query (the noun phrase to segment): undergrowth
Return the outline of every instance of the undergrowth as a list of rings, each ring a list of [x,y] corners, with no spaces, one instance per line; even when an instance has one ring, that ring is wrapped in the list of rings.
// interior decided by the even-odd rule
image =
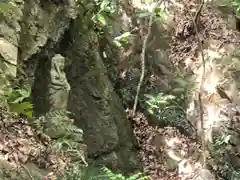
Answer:
[[[212,156],[213,156],[215,161],[217,161],[216,164],[218,165],[218,169],[220,167],[222,168],[217,170],[224,179],[229,180],[239,180],[240,178],[240,172],[236,170],[233,166],[229,161],[229,155],[231,147],[229,143],[230,137],[232,136],[224,134],[226,135],[224,135],[217,137],[215,143],[213,143]]]
[[[137,173],[128,177],[125,176],[121,174],[112,172],[111,170],[106,167],[104,167],[90,166],[86,172],[86,173],[83,178],[83,180],[148,180],[149,178],[149,177],[144,175],[141,173]]]

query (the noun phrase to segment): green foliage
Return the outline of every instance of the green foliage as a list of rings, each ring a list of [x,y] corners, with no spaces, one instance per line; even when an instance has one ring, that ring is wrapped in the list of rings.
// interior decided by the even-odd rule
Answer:
[[[30,93],[31,93],[30,87],[27,86],[23,88],[19,88],[13,89],[15,88],[10,88],[8,92],[5,95],[7,101],[7,105],[8,105],[10,111],[27,116],[27,117],[32,118],[33,109],[33,105],[29,102],[24,102],[25,99],[30,97]]]
[[[119,36],[115,37],[113,42],[120,48],[121,48],[124,46],[122,45],[128,43],[130,38],[131,34],[130,32],[126,32],[124,33]]]
[[[149,95],[150,94],[145,94],[146,99],[147,98],[146,102],[148,106],[148,109],[147,109],[150,114],[154,114],[157,110],[158,111],[164,107],[166,107],[166,106],[171,104],[171,102],[175,102],[172,100],[176,99],[176,97],[172,95],[164,95],[164,93],[161,93],[157,94],[157,96]]]
[[[5,14],[6,13],[13,8],[14,4],[10,1],[3,1],[5,2],[0,2],[0,14]]]
[[[217,162],[216,163],[221,169],[221,175],[225,178],[223,179],[232,180],[236,180],[240,179],[240,172],[235,169],[229,162],[228,158],[228,154],[229,154],[228,150],[231,149],[231,146],[229,146],[229,141],[231,137],[232,136],[228,135],[224,134],[224,135],[217,137],[214,143],[213,144],[212,154],[214,158]]]
[[[82,179],[83,173],[84,175],[84,170],[88,165],[85,159],[84,155],[83,142],[83,131],[77,127],[73,124],[73,120],[68,117],[71,113],[66,110],[54,110],[49,112],[44,116],[41,117],[34,121],[34,123],[38,128],[43,136],[47,135],[52,138],[53,135],[56,139],[52,147],[54,151],[65,154],[66,156],[71,157],[71,163],[67,164],[68,168],[61,174],[59,174],[59,179],[66,180],[75,180]]]
[[[93,165],[88,166],[85,172],[84,172],[79,169],[82,169],[82,165],[80,164],[76,164],[65,173],[64,177],[62,177],[59,179],[66,180],[80,180],[78,179],[87,180],[148,180],[149,178],[149,176],[145,176],[141,173],[138,173],[128,177],[123,176],[122,174],[118,174],[114,173],[109,169],[105,167],[100,167]]]
[[[166,14],[164,10],[160,7],[159,6],[155,6],[152,12],[146,11],[136,12],[136,17],[139,19],[152,17],[151,16],[153,17],[155,21],[159,19],[160,19],[160,20],[166,16]],[[128,43],[131,36],[131,32],[125,32],[120,35],[114,38],[114,42],[118,47],[122,48],[124,44]],[[133,31],[136,29],[131,30]]]
[[[117,5],[115,0],[95,0],[96,5],[98,8],[99,9],[97,13],[93,15],[92,19],[95,24],[96,22],[96,24],[101,26],[105,26],[107,25],[107,21],[109,17],[110,17],[116,12],[117,6]]]
[[[160,93],[155,96],[147,94],[145,94],[146,101],[147,107],[148,112],[157,118],[160,123],[166,124],[179,127],[182,126],[186,127],[187,126],[185,121],[186,117],[186,114],[184,108],[182,108],[181,101],[177,96],[161,93]]]
[[[236,9],[236,14],[237,18],[239,18],[240,20],[240,1],[238,0],[234,0],[236,1],[233,1],[229,4]]]
[[[138,173],[129,177],[126,177],[121,174],[116,174],[112,172],[112,171],[105,167],[101,169],[103,170],[101,171],[103,171],[105,175],[101,176],[102,177],[108,178],[110,180],[146,180],[150,178],[147,176],[143,176],[142,173]]]
[[[13,88],[12,89],[11,84],[6,85],[3,81],[3,84],[1,85],[5,84],[5,87],[4,85],[1,89],[1,101],[2,105],[7,106],[7,107],[11,112],[15,112],[22,115],[29,117],[27,118],[32,118],[33,109],[33,105],[30,102],[26,101],[25,100],[30,97],[31,89],[29,86]],[[6,78],[5,80],[7,81]]]
[[[0,4],[0,21],[5,20],[3,19],[8,19],[9,21],[13,18],[13,14],[15,16],[20,16],[20,14],[19,10],[17,6],[14,2],[15,1],[9,0],[3,0],[5,1],[1,1]]]
[[[156,95],[145,94],[145,100],[143,100],[148,112],[156,118],[160,126],[161,125],[168,125],[179,128],[179,130],[183,133],[192,134],[195,130],[192,125],[187,118],[186,112],[185,109],[185,102],[187,99],[188,86],[190,86],[187,82],[182,80],[179,76],[178,78],[173,81],[177,83],[175,84],[177,88],[172,88],[174,89],[169,92],[164,92],[166,93],[161,92]]]
[[[0,66],[0,102],[2,106],[6,106],[11,112],[15,112],[22,115],[32,118],[33,106],[30,102],[25,101],[26,99],[30,97],[31,90],[30,86],[26,85],[23,87],[14,86],[16,85],[18,80],[13,77],[5,71],[6,65],[5,63],[1,63]],[[3,58],[0,57],[0,61],[4,62]]]
[[[137,12],[136,16],[139,18],[147,18],[152,16],[153,17],[156,19],[161,17],[164,16],[165,16],[165,12],[162,7],[156,6],[155,6],[151,12],[147,11],[148,12]]]
[[[90,166],[88,170],[83,179],[84,180],[148,180],[149,178],[148,176],[144,176],[142,173],[138,173],[133,175],[129,177],[126,177],[121,174],[118,174],[114,173],[109,169],[105,167],[98,167]]]
[[[221,7],[227,7],[234,8],[236,12],[236,17],[240,19],[240,1],[238,0],[233,0],[235,1],[229,0],[219,0],[221,1],[217,2],[218,6]]]

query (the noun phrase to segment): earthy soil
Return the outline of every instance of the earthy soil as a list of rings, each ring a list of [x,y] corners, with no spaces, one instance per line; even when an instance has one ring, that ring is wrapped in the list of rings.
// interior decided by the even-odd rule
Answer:
[[[66,165],[70,160],[64,156],[60,153],[58,153],[52,149],[54,141],[47,136],[46,135],[42,136],[40,132],[32,127],[34,126],[29,124],[28,120],[24,119],[13,113],[9,113],[5,108],[0,107],[0,158],[8,161],[19,170],[23,168],[23,164],[29,162],[33,162],[40,168],[46,169],[51,167],[52,171],[50,174],[53,178],[53,174],[54,174],[64,169]]]
[[[180,133],[179,130],[173,127],[167,127],[163,128],[155,127],[151,126],[146,118],[142,113],[138,112],[133,119],[134,123],[134,133],[137,138],[138,143],[140,147],[140,158],[142,162],[143,168],[144,173],[150,175],[151,180],[178,180],[179,178],[178,168],[171,170],[167,169],[166,163],[167,159],[164,152],[165,149],[169,149],[165,144],[161,142],[161,137],[169,141],[174,140],[171,148],[173,151],[177,149],[182,151],[180,152],[187,157],[190,149],[199,149],[200,147],[199,143],[197,143],[197,140],[192,137],[188,137]]]

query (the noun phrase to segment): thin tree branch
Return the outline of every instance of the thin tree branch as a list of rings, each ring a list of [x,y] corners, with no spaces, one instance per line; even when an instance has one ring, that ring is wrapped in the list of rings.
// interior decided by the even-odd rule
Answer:
[[[199,84],[200,87],[199,88],[198,96],[200,116],[200,125],[201,123],[200,135],[202,143],[203,159],[203,168],[206,168],[206,160],[207,158],[205,153],[206,149],[204,137],[205,137],[204,132],[204,112],[202,98],[203,86],[206,66],[204,56],[204,51],[202,43],[199,36],[198,24],[199,16],[202,10],[204,4],[204,0],[199,0],[199,4],[200,4],[198,9],[194,17],[191,14],[189,9],[187,5],[185,4],[186,9],[187,7],[188,12],[190,15],[192,19],[195,31],[196,31],[196,35],[197,39],[200,49],[201,56],[203,69],[201,78]]]
[[[29,171],[23,164],[19,163],[22,168],[24,169],[31,180],[35,180],[34,179],[30,172]]]
[[[137,105],[139,97],[141,86],[143,82],[145,74],[145,57],[146,51],[148,40],[149,36],[150,38],[152,23],[153,25],[153,18],[154,14],[151,14],[148,25],[148,32],[146,36],[145,35],[142,48],[141,57],[141,74],[139,82],[137,87],[137,91],[134,102],[133,108],[132,115],[135,116]]]

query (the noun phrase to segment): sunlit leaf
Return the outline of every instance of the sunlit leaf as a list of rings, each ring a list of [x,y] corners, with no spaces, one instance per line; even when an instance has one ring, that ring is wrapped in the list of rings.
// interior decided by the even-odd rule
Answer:
[[[188,86],[186,85],[189,83],[184,80],[180,78],[177,78],[173,80],[180,85],[182,87]]]
[[[139,13],[138,13],[135,15],[139,18],[144,18],[149,17],[153,14],[150,12],[141,12]]]
[[[158,104],[165,104],[169,103],[165,100],[158,100],[158,102],[157,100]]]
[[[227,145],[229,143],[231,136],[232,135],[227,135],[224,139],[224,141]]]
[[[24,112],[24,116],[25,114],[28,118],[32,118],[33,116],[33,111],[26,111],[28,112]]]
[[[16,99],[10,102],[11,103],[15,104],[21,102],[26,98],[22,96],[21,96],[17,98],[14,98]]]
[[[126,32],[121,35],[114,38],[115,40],[120,41],[128,41],[129,38],[131,34],[130,32]]]
[[[145,97],[149,99],[152,99],[153,97],[153,96],[148,94],[144,94]]]
[[[102,25],[106,25],[106,21],[105,17],[101,14],[97,14],[96,17],[97,21],[99,21]]]
[[[180,92],[184,92],[185,90],[185,88],[175,88],[171,91],[176,93]]]
[[[12,7],[13,9],[13,4],[5,2],[0,2],[0,12],[3,13],[7,13]]]
[[[115,40],[113,41],[117,47],[122,47],[122,45],[119,41]]]
[[[109,4],[111,2],[108,0],[103,0],[100,6],[101,10],[102,9],[106,8]]]

